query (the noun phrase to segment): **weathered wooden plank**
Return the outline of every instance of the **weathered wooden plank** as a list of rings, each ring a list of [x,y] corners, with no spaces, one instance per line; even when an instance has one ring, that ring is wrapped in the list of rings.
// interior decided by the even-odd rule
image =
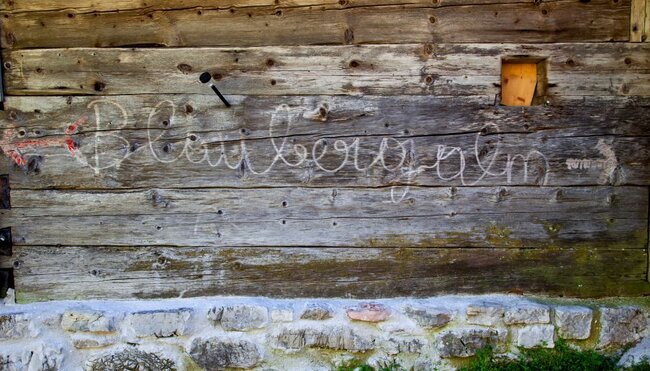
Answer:
[[[155,49],[48,49],[8,51],[5,56],[7,94],[16,95],[122,94],[163,93],[188,94],[214,94],[197,80],[201,72],[210,71],[217,77],[220,90],[227,94],[260,95],[337,94],[379,94],[383,95],[406,94],[433,95],[496,95],[499,91],[501,59],[515,55],[529,55],[548,58],[548,95],[650,95],[650,46],[646,44],[608,44],[519,45],[515,44],[443,44],[339,46],[316,47],[310,46],[241,48]]]
[[[270,219],[251,221],[226,218],[212,210],[208,212],[197,212],[189,214],[67,217],[40,217],[36,222],[33,218],[9,217],[15,245],[93,245],[99,241],[107,245],[202,246],[287,246],[384,247],[555,247],[588,246],[592,248],[620,247],[646,249],[647,219],[620,219],[579,214],[549,213],[528,213],[522,210],[513,213],[491,214],[487,220],[473,214],[403,216],[390,218],[368,217],[350,219],[345,217],[324,218],[306,215],[296,219],[282,218],[282,211]],[[391,202],[387,193],[383,202]]]
[[[190,134],[190,138],[185,137],[165,138],[147,143],[147,132],[139,130],[87,134],[78,134],[74,140],[81,145],[71,154],[61,139],[50,147],[27,149],[18,165],[9,170],[15,188],[80,188],[187,187],[216,187],[305,186],[313,187],[344,186],[375,187],[406,184],[431,186],[530,185],[647,185],[649,177],[650,137],[553,137],[546,133],[518,134],[463,134],[446,136],[390,137],[339,137],[297,136],[285,139],[263,139],[223,142],[213,133]],[[152,131],[152,137],[164,135],[164,131]],[[7,157],[5,165],[13,161]]]
[[[186,8],[160,11],[129,10],[116,12],[76,12],[65,9],[58,11],[5,13],[2,29],[2,46],[8,48],[65,47],[93,46],[106,47],[151,44],[169,46],[235,46],[376,43],[437,42],[555,42],[588,41],[629,41],[630,0],[616,1],[594,0],[587,3],[568,1],[487,4],[414,8],[401,6],[399,2],[381,6],[324,7],[298,7],[279,9],[272,7],[248,8],[242,11],[231,7],[227,10]]]
[[[281,9],[295,7],[310,7],[318,9],[340,9],[363,6],[386,6],[385,2],[374,0],[276,0],[238,0],[234,1],[216,0],[169,0],[153,3],[140,0],[114,0],[108,1],[86,0],[76,0],[72,2],[65,0],[1,0],[0,8],[12,12],[22,12],[53,11],[67,9],[76,13],[89,12],[103,12],[133,10],[148,12],[159,10],[170,10],[182,8],[197,8],[197,10],[228,10],[233,7],[236,11],[252,7],[272,7],[276,9]],[[390,4],[398,4],[403,7],[440,7],[454,5],[470,5],[504,3],[513,3],[513,0],[439,0],[435,2],[428,0],[412,0]]]
[[[159,104],[161,109],[151,120],[152,127],[164,128],[163,121],[167,118],[169,135],[186,136],[188,132],[200,133],[214,131],[219,133],[227,140],[241,140],[243,128],[247,139],[256,139],[286,136],[285,131],[269,132],[270,119],[285,106],[292,119],[290,135],[319,134],[323,136],[386,135],[394,136],[403,135],[405,130],[414,135],[476,133],[487,123],[497,123],[501,131],[511,133],[552,132],[556,135],[589,135],[644,136],[650,132],[650,97],[550,97],[549,104],[520,108],[495,105],[494,96],[440,97],[434,99],[422,96],[231,96],[232,108],[225,108],[214,95],[148,95],[103,97],[85,96],[7,96],[4,111],[0,112],[0,129],[25,129],[25,139],[39,139],[63,134],[68,125],[82,117],[88,117],[87,124],[81,125],[76,131],[87,133],[116,129],[145,129],[154,108]],[[99,110],[100,126],[98,131],[95,109]],[[170,102],[175,107],[173,111],[160,102]]]
[[[401,98],[379,98],[370,101],[379,104],[368,109],[358,97],[356,109],[348,100],[320,101],[293,99],[297,106],[281,105],[263,113],[251,114],[263,124],[248,125],[256,120],[229,123],[228,115],[237,111],[224,110],[226,123],[207,121],[194,127],[193,114],[208,109],[193,102],[191,112],[174,113],[175,102],[161,102],[154,111],[140,108],[137,114],[145,117],[143,121],[131,121],[130,113],[116,101],[91,102],[82,115],[56,122],[41,112],[21,120],[13,109],[6,114],[9,120],[37,121],[28,129],[6,120],[2,150],[8,157],[3,164],[11,174],[13,188],[92,188],[175,187],[344,186],[374,187],[405,184],[422,185],[605,185],[647,185],[649,178],[650,139],[644,130],[631,129],[634,125],[647,126],[647,121],[637,120],[648,112],[637,108],[648,101],[631,101],[596,112],[611,112],[615,115],[630,114],[617,129],[618,122],[607,123],[604,129],[581,130],[582,126],[604,121],[583,108],[584,120],[577,127],[573,124],[544,127],[544,119],[530,119],[532,112],[553,114],[554,109],[504,111],[505,128],[520,127],[511,132],[500,128],[500,110],[485,111],[486,107],[466,101],[466,111],[459,111],[452,101],[441,116],[453,119],[440,121],[425,109],[412,127],[410,113],[398,104]],[[186,117],[192,125],[176,128],[175,122],[177,115]],[[390,119],[383,122],[376,119],[385,108]],[[492,115],[493,121],[466,121]],[[400,116],[403,122],[397,131],[392,127]],[[337,116],[339,102],[349,102],[342,105],[342,116]],[[80,126],[70,131],[69,125],[74,122]],[[99,125],[96,113],[84,114],[95,109],[99,112]],[[440,107],[441,101],[424,107]],[[120,129],[123,125],[134,125],[128,129]],[[412,108],[418,100],[408,102]],[[354,124],[346,129],[348,120]],[[630,136],[626,130],[637,131]],[[605,122],[613,117],[604,116]]]
[[[631,9],[630,32],[630,42],[640,42],[645,41],[647,36],[645,33],[646,9],[646,0],[631,0]]]
[[[582,213],[591,218],[607,220],[614,224],[613,219],[646,219],[647,187],[604,187],[435,187],[431,188],[411,187],[402,202],[391,202],[390,189],[320,188],[234,189],[170,189],[86,191],[62,190],[12,190],[12,211],[4,211],[3,217],[21,218],[54,216],[149,215],[168,214],[217,213],[224,221],[238,220],[255,221],[259,220],[300,219],[312,215],[322,219],[371,217],[384,218],[424,215],[435,217],[445,217],[462,214],[481,215],[504,214],[524,211],[532,214],[553,213],[566,213],[567,218]]]
[[[149,11],[158,10],[171,10],[181,8],[216,9],[227,10],[231,7],[235,9],[260,6],[281,6],[273,0],[241,0],[235,1],[213,0],[169,0],[153,3],[143,0],[113,0],[109,1],[87,0],[63,1],[58,0],[1,0],[0,8],[12,12],[27,12],[67,10],[77,13],[88,12],[103,12],[133,10]],[[333,6],[338,5],[338,0],[282,0],[281,7],[294,6],[324,5]]]
[[[256,246],[425,247],[562,247],[588,246],[592,248],[646,248],[648,195],[644,187],[561,188],[557,189],[528,187],[502,188],[413,188],[404,193],[402,202],[395,202],[389,190],[344,189],[180,190],[157,190],[134,192],[18,192],[14,198],[15,208],[2,213],[3,225],[11,225],[15,245],[91,245],[98,241],[108,245],[217,246]]]
[[[350,297],[361,298],[407,296],[427,296],[443,294],[511,292],[586,297],[621,295],[647,295],[650,291],[650,284],[645,281],[646,252],[642,250],[593,250],[586,248],[563,250],[527,249],[350,249],[324,248],[216,248],[114,247],[52,247],[17,246],[14,261],[18,302],[64,299],[143,298],[186,297],[209,295],[260,295],[278,297]],[[67,264],[52,264],[63,261]]]

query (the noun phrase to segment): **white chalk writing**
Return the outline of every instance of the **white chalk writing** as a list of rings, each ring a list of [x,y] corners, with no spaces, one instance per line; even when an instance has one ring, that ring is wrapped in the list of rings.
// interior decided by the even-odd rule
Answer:
[[[602,138],[598,142],[594,148],[605,158],[601,159],[595,159],[581,158],[583,159],[569,158],[564,162],[569,170],[586,170],[593,169],[600,170],[599,183],[602,184],[615,184],[617,179],[617,171],[619,168],[618,160],[614,151],[610,145],[606,143]]]
[[[85,151],[76,151],[74,158],[97,173],[110,168],[119,168],[123,161],[147,149],[154,160],[162,164],[168,164],[180,161],[230,169],[237,172],[242,176],[259,176],[271,173],[280,167],[301,170],[303,181],[308,182],[320,173],[332,174],[356,172],[367,176],[378,171],[384,177],[382,182],[391,185],[390,195],[393,202],[399,202],[403,200],[418,177],[427,176],[446,182],[454,182],[467,186],[477,185],[491,178],[498,178],[510,184],[515,176],[517,182],[532,183],[542,185],[547,183],[550,171],[549,161],[543,153],[535,149],[519,152],[503,149],[499,127],[496,123],[488,123],[477,133],[471,146],[436,144],[426,144],[426,148],[418,148],[418,139],[413,137],[377,137],[317,138],[309,143],[296,142],[290,131],[292,127],[298,120],[314,113],[304,107],[298,108],[280,105],[270,115],[267,135],[254,141],[241,138],[237,140],[228,139],[218,132],[210,132],[201,136],[188,132],[186,138],[171,143],[164,137],[167,131],[173,128],[177,108],[172,101],[161,101],[151,109],[146,125],[147,143],[134,149],[120,131],[129,121],[128,111],[117,103],[108,99],[100,99],[89,103],[88,108],[94,111],[95,119],[94,149],[85,144]],[[108,131],[99,106],[116,111],[120,119]],[[162,131],[156,118],[163,113],[168,119]],[[113,151],[100,149],[107,142],[111,142]],[[569,167],[593,165],[581,162],[577,165],[572,162]],[[265,147],[260,150],[260,142],[264,142]],[[116,146],[127,150],[115,151]]]

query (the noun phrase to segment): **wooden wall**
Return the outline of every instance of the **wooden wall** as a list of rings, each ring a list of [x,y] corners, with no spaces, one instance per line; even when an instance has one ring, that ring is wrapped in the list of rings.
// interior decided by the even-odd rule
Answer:
[[[377,297],[455,293],[512,292],[584,297],[647,294],[650,175],[650,47],[650,6],[645,0],[419,0],[386,2],[379,0],[172,0],[158,3],[139,0],[2,0],[2,37],[5,102],[0,122],[0,173],[9,176],[11,209],[0,210],[0,227],[12,227],[13,256],[0,258],[0,266],[12,270],[19,301],[91,298],[151,298],[235,294],[240,295]],[[529,107],[499,106],[501,60],[519,55],[545,59],[548,80],[545,104]],[[227,109],[197,76],[209,71],[233,106]]]

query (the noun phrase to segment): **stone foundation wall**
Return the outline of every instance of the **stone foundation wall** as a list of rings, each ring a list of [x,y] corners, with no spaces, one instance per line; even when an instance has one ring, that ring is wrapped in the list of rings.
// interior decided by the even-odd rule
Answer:
[[[650,316],[642,307],[626,305],[608,306],[591,302],[550,305],[516,296],[449,296],[424,299],[388,299],[369,302],[343,299],[281,299],[222,297],[152,301],[111,301],[55,302],[0,306],[0,370],[114,370],[137,364],[144,370],[219,370],[229,368],[268,370],[330,370],[339,362],[352,357],[365,359],[374,365],[396,358],[402,365],[418,370],[453,369],[459,359],[469,357],[488,344],[503,353],[515,353],[518,347],[552,347],[559,337],[579,346],[607,351],[622,349],[638,342],[650,334]]]

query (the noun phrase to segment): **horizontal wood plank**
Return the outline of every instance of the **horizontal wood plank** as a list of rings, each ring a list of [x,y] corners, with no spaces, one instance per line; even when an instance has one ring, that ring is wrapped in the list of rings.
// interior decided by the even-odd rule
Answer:
[[[2,226],[11,226],[14,243],[20,245],[91,245],[100,240],[105,245],[219,246],[257,246],[426,247],[544,247],[548,248],[586,246],[593,248],[646,248],[648,193],[644,187],[550,188],[524,187],[472,188],[426,188],[398,189],[403,200],[396,202],[390,190],[336,189],[186,190],[156,190],[133,192],[72,192],[32,191],[14,192],[11,210],[2,213]]]
[[[573,101],[581,108],[567,104],[559,107],[505,108],[493,107],[474,99],[441,100],[381,97],[367,98],[297,97],[273,100],[249,98],[233,101],[238,109],[214,109],[219,103],[215,98],[199,100],[194,97],[179,96],[156,103],[149,98],[121,97],[115,100],[89,101],[85,98],[70,100],[69,108],[50,117],[49,113],[68,101],[64,99],[27,98],[20,100],[5,113],[2,168],[10,174],[13,189],[38,188],[105,188],[272,187],[298,186],[319,187],[345,186],[356,187],[378,187],[409,184],[430,186],[543,185],[647,185],[650,178],[650,139],[647,135],[647,99],[612,101]]]
[[[390,189],[324,188],[230,189],[213,188],[205,189],[170,189],[83,191],[65,190],[12,190],[12,209],[0,214],[6,217],[21,218],[37,217],[112,216],[179,214],[204,213],[221,215],[222,221],[262,221],[286,219],[303,219],[313,216],[323,219],[343,218],[350,219],[365,217],[394,218],[405,216],[414,217],[420,215],[443,218],[459,215],[498,215],[523,212],[533,214],[551,213],[564,214],[567,219],[582,213],[594,219],[606,220],[613,224],[616,219],[645,219],[648,196],[645,187],[601,187],[410,187],[402,202],[392,202]]]
[[[214,133],[189,134],[191,137],[170,137],[148,143],[147,132],[139,130],[77,135],[75,140],[81,145],[72,155],[62,140],[50,147],[36,147],[25,151],[21,165],[12,164],[11,159],[5,158],[15,188],[79,188],[206,187],[236,187],[240,188],[301,186],[318,187],[339,186],[362,187],[377,187],[399,185],[449,186],[454,185],[647,185],[649,180],[650,137],[552,137],[547,134],[467,134],[390,139],[383,137],[346,138],[313,136],[274,140],[259,139],[242,142],[220,142]],[[154,131],[152,135],[162,135],[163,131]],[[277,150],[284,143],[282,155]],[[388,143],[397,146],[389,150]],[[200,139],[192,141],[192,135]]]
[[[619,295],[647,295],[650,291],[650,284],[645,280],[646,252],[642,250],[594,250],[586,248],[563,250],[526,249],[381,249],[297,248],[224,248],[108,247],[99,246],[58,248],[33,246],[16,247],[14,262],[18,302],[24,302],[65,299],[145,298],[188,297],[210,295],[260,295],[276,297],[345,297],[364,298],[505,292],[591,297]]]
[[[103,12],[133,10],[149,11],[158,10],[171,10],[180,8],[217,9],[227,10],[231,8],[240,9],[245,9],[249,7],[260,7],[264,6],[281,8],[285,7],[308,6],[334,6],[339,5],[337,0],[283,0],[279,2],[272,0],[239,0],[235,1],[213,0],[169,0],[151,3],[145,0],[113,0],[109,1],[87,0],[76,0],[72,2],[63,0],[1,0],[0,9],[6,10],[10,12],[26,12],[55,11],[65,9],[79,13],[88,12]],[[372,0],[363,0],[364,2],[368,1],[372,4]],[[425,0],[418,1],[424,4]]]
[[[260,0],[170,0],[152,3],[145,0],[113,0],[109,1],[89,0],[76,0],[72,2],[65,0],[1,0],[0,9],[18,13],[25,12],[58,11],[65,9],[78,13],[91,12],[103,12],[133,10],[138,10],[144,12],[149,12],[161,10],[170,10],[186,8],[195,8],[199,10],[224,10],[235,9],[235,11],[258,7],[269,7],[274,9],[297,8],[302,7],[316,9],[340,9],[364,6],[370,7],[388,5],[384,2],[376,0]],[[409,0],[411,1],[396,2],[390,3],[406,7],[420,8],[425,7],[440,7],[454,5],[473,5],[502,3],[504,4],[516,2],[512,0],[438,0],[434,2],[430,0]]]
[[[0,130],[25,129],[24,139],[40,139],[64,134],[67,126],[82,117],[87,117],[86,123],[79,126],[75,132],[92,133],[117,129],[132,130],[145,129],[152,113],[151,126],[156,129],[163,128],[175,136],[184,136],[190,131],[197,134],[214,131],[220,133],[225,140],[258,139],[287,136],[283,130],[269,132],[269,126],[274,115],[284,109],[292,119],[289,135],[353,136],[362,134],[376,136],[404,136],[406,130],[412,135],[477,133],[485,124],[496,123],[502,132],[512,133],[553,132],[554,136],[579,135],[647,136],[650,131],[650,97],[552,97],[547,104],[528,107],[510,107],[498,105],[491,96],[428,97],[420,96],[229,96],[233,107],[225,108],[215,95],[178,95],[148,95],[103,97],[85,96],[7,96],[4,104],[5,110],[0,112]],[[13,132],[12,140],[19,140],[19,133]],[[98,129],[97,124],[96,108],[100,116]],[[169,126],[163,125],[166,118]]]
[[[109,47],[138,45],[181,46],[242,46],[435,42],[557,42],[594,41],[629,41],[630,0],[613,1],[605,0],[593,0],[587,3],[563,0],[540,3],[526,2],[470,4],[443,6],[427,5],[406,7],[398,1],[385,6],[379,1],[357,6],[351,1],[349,6],[319,6],[279,8],[265,6],[242,9],[182,8],[165,10],[85,11],[79,12],[68,9],[40,12],[4,12],[1,41],[4,48],[87,47]]]
[[[82,94],[105,95],[128,94],[213,94],[209,87],[200,83],[197,77],[206,70],[218,78],[216,83],[223,94],[262,95],[378,94],[383,95],[495,95],[499,93],[501,59],[507,57],[526,55],[548,59],[548,95],[604,96],[617,95],[650,96],[650,45],[634,43],[616,44],[600,44],[521,45],[515,44],[444,44],[337,46],[318,47],[302,46],[247,48],[98,49],[94,48],[18,50],[5,52],[6,92],[11,95],[75,95]]]

